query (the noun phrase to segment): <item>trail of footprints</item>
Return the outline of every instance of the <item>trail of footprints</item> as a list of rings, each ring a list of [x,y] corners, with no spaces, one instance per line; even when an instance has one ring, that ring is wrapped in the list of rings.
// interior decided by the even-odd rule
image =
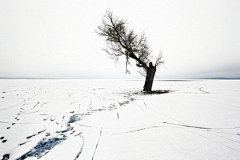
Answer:
[[[74,135],[72,136],[77,136],[81,135],[81,131],[80,133],[76,133],[76,130],[73,129],[75,128],[71,126],[71,124],[82,119],[83,117],[83,115],[79,114],[74,114],[70,116],[66,124],[66,129],[55,131],[57,132],[51,133],[47,132],[42,140],[38,142],[38,144],[33,148],[29,151],[17,159],[18,160],[22,160],[27,158],[28,157],[37,157],[38,159],[45,155],[46,154],[57,145],[61,143],[66,140],[67,140],[68,136]],[[26,137],[26,139],[30,139],[36,136],[45,132],[47,131],[45,130],[41,130],[43,131],[40,131],[35,134]],[[48,119],[52,122],[54,122],[56,118]],[[26,141],[25,143],[18,144],[21,145],[23,145],[27,143]],[[65,118],[64,116],[63,119]]]
[[[3,137],[0,137],[0,139],[2,142],[3,143],[7,142],[7,138],[6,140],[5,137],[1,136]]]
[[[85,117],[97,112],[106,111],[116,110],[118,106],[122,106],[127,104],[135,100],[130,94],[128,94],[124,96],[124,100],[119,102],[114,99],[110,99],[116,101],[113,103],[108,103],[108,104],[97,107],[90,107],[87,111],[87,112],[80,114],[76,114],[74,110],[69,112],[71,114],[67,117],[63,116],[61,122],[59,120],[59,122],[55,121],[57,117],[51,117],[50,115],[46,114],[38,114],[45,116],[42,121],[45,121],[50,120],[46,123],[52,122],[57,124],[58,126],[61,123],[61,129],[65,124],[67,128],[63,130],[56,131],[55,133],[49,133],[46,129],[42,130],[39,131],[34,134],[30,135],[26,137],[26,141],[23,142],[18,144],[18,146],[22,146],[31,141],[32,138],[41,134],[45,133],[44,138],[40,141],[38,143],[35,147],[29,150],[29,152],[25,153],[25,154],[18,158],[18,160],[20,160],[24,159],[28,157],[35,157],[40,158],[46,154],[54,147],[64,141],[69,137],[67,136],[80,136],[82,137],[83,141],[83,145],[84,144],[84,137],[81,136],[82,132],[77,133],[71,125],[71,123],[73,123],[77,121],[79,121]],[[27,103],[27,99],[22,99],[24,100],[21,107],[19,108],[19,112],[16,117],[15,117],[13,122],[9,123],[12,126],[9,126],[5,129],[10,129],[15,125],[19,123],[21,115],[22,114],[29,111],[30,110],[25,110],[24,107]],[[2,143],[6,143],[7,139],[3,136],[0,135],[0,140]],[[106,101],[105,97],[100,97],[100,95],[96,94],[94,94],[94,96],[105,101]],[[91,106],[94,101],[92,103],[92,97],[88,97],[90,101],[90,102],[89,106]],[[83,146],[82,146],[79,153],[78,153],[77,157],[80,155],[83,149]],[[68,117],[69,119],[66,124],[65,122],[64,124],[64,119]],[[37,105],[41,103],[39,101],[33,108]],[[117,111],[117,116],[119,120],[119,114]],[[70,97],[74,94],[69,94],[69,98]],[[79,103],[79,109],[80,107],[81,103],[80,105]],[[4,98],[6,97],[2,97],[0,98]]]
[[[7,139],[3,136],[1,136],[0,139],[2,143],[6,143],[7,141]],[[6,128],[7,130],[12,129],[10,128],[16,124],[15,122],[11,123],[8,123],[12,125]],[[17,117],[15,117],[15,120],[17,121],[21,120]]]

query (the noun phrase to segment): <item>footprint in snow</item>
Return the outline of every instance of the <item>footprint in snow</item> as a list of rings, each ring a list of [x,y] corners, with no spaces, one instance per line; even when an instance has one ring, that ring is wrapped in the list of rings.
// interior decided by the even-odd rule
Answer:
[[[20,143],[19,146],[21,146],[29,142],[30,141],[25,141],[27,142]]]
[[[2,144],[3,143],[7,142],[6,138],[5,140],[2,140]]]
[[[2,160],[8,160],[10,158],[10,154],[4,154]]]

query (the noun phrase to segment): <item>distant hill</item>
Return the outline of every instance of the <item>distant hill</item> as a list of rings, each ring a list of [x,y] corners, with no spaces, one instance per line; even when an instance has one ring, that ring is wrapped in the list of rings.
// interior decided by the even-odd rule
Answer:
[[[240,80],[240,77],[208,77],[206,78],[198,78],[201,79],[219,79],[222,80],[220,79],[225,80]]]

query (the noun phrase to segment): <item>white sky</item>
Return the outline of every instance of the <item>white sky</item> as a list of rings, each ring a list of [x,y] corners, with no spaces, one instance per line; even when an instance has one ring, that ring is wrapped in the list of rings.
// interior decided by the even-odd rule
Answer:
[[[107,9],[113,11],[114,15],[127,19],[129,24],[129,28],[135,29],[138,34],[145,30],[153,54],[157,55],[161,49],[166,64],[157,68],[157,78],[173,78],[214,77],[218,76],[231,77],[240,77],[240,0],[124,0],[68,0],[64,1],[56,0],[0,0],[0,77],[22,77],[45,78],[136,78],[141,77],[133,63],[130,76],[125,74],[124,63],[115,64],[101,48],[106,47],[104,37],[100,37],[94,32],[101,23],[101,19]]]

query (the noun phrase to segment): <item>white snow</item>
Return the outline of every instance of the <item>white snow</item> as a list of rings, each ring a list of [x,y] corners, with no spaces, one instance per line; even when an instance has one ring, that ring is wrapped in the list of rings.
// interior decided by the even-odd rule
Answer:
[[[153,89],[160,90],[172,90],[168,93],[162,94],[144,95],[141,91],[144,82],[136,80],[5,80],[1,79],[0,85],[0,159],[6,154],[10,154],[10,159],[23,159],[64,160],[68,159],[83,160],[149,160],[159,159],[168,160],[182,159],[187,160],[199,159],[210,160],[240,160],[240,80],[189,80],[161,81],[155,80]]]

